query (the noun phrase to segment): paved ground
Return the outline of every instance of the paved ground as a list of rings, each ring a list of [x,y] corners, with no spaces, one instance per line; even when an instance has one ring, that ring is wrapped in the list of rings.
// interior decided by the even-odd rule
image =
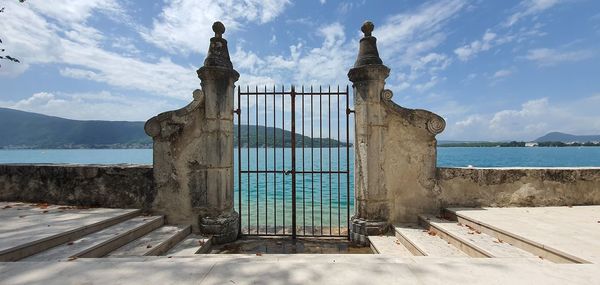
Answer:
[[[71,258],[52,261],[39,261],[0,262],[0,284],[293,284],[587,284],[600,284],[600,206],[570,207],[480,209],[467,209],[458,211],[482,222],[527,238],[545,246],[551,246],[595,263],[589,264],[557,264],[535,257],[499,258],[445,257],[408,257],[380,254],[328,254],[330,249],[337,253],[345,247],[335,242],[327,245],[300,243],[300,248],[330,248],[326,250],[307,251],[323,254],[270,254],[266,252],[278,252],[279,248],[289,253],[299,249],[289,243],[276,241],[270,247],[246,240],[233,247],[214,248],[215,251],[257,252],[253,254],[198,254],[180,257],[176,256],[104,258]],[[28,204],[0,203],[0,249],[21,246],[70,229],[88,225],[120,215],[131,210],[90,209]]]
[[[502,208],[466,209],[456,211],[462,215],[477,220],[483,223],[508,232],[547,247],[576,256],[593,263],[600,264],[600,206],[573,206],[575,207]]]
[[[0,202],[0,218],[2,222],[0,224],[0,252],[18,246],[45,239],[61,233],[92,225],[99,222],[135,211],[136,210],[116,209],[91,209],[43,204]]]
[[[559,284],[597,284],[600,279],[600,266],[593,264],[583,264],[571,265],[546,263],[542,261],[521,259],[511,260],[462,258],[430,259],[426,257],[412,258],[397,258],[379,255],[300,255],[226,256],[220,255],[183,258],[152,258],[77,260],[68,262],[22,263],[0,263],[0,274],[3,284],[150,284],[282,284],[290,285],[321,284]]]

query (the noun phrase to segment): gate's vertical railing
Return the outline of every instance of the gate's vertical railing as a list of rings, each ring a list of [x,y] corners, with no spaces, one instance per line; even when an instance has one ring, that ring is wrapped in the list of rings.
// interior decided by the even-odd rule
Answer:
[[[314,90],[312,86],[308,89],[292,86],[287,91],[283,85],[280,90],[274,86],[272,91],[265,88],[237,88],[237,108],[234,113],[238,114],[237,145],[238,182],[237,205],[243,224],[239,227],[242,235],[277,236],[312,236],[345,237],[352,203],[350,173],[349,116],[352,112],[349,108],[349,87],[344,90],[330,88]],[[346,143],[342,142],[342,113],[345,112]],[[345,109],[343,107],[342,96],[346,96]],[[343,157],[342,147],[346,147],[345,158]],[[343,183],[342,175],[347,175]],[[310,147],[310,151],[304,149]]]

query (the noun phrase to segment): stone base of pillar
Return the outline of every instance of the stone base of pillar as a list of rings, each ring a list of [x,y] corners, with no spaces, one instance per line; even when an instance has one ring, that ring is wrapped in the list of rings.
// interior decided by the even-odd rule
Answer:
[[[235,241],[238,237],[239,225],[239,215],[237,212],[233,212],[231,215],[214,217],[204,217],[200,218],[199,223],[200,232],[204,235],[212,235],[212,242],[215,244],[222,244],[231,242]]]
[[[354,218],[354,216],[351,220],[350,237],[351,241],[359,245],[367,246],[369,245],[368,236],[373,235],[381,235],[386,234],[389,229],[389,223],[384,221],[376,221],[366,220],[359,218]]]

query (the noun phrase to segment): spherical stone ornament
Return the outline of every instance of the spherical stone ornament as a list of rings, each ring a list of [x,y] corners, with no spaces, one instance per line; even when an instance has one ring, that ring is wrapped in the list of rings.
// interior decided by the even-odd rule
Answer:
[[[221,37],[222,34],[224,34],[226,29],[225,28],[224,24],[219,21],[215,21],[212,26],[212,30],[215,32],[215,36],[217,37]]]
[[[362,25],[361,30],[364,34],[365,37],[370,37],[372,34],[373,29],[374,31],[374,25],[371,21],[367,21]]]
[[[427,130],[431,133],[435,135],[441,133],[445,128],[446,124],[445,120],[438,118],[431,118],[427,123]]]

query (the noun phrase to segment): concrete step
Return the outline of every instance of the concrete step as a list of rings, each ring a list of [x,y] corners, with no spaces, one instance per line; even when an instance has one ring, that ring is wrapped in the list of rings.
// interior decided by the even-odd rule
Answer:
[[[409,257],[414,255],[394,236],[368,236],[368,241],[369,239],[371,249],[377,254],[389,254],[399,256]]]
[[[142,210],[128,209],[73,209],[66,210],[56,206],[43,209],[27,206],[18,207],[19,215],[12,217],[3,217],[0,227],[0,262],[9,261],[16,261],[77,239],[130,219],[140,214]]]
[[[123,246],[108,254],[107,256],[112,257],[137,256],[153,256],[162,255],[184,239],[191,233],[191,226],[177,225],[165,225]]]
[[[172,248],[164,255],[169,256],[193,256],[196,254],[201,254],[206,253],[210,250],[211,244],[211,238],[198,235],[194,234],[188,235],[188,237]]]
[[[418,256],[449,257],[466,257],[466,254],[428,230],[416,224],[399,224],[394,226],[395,230],[395,236],[413,255]]]
[[[66,259],[81,258],[101,257],[130,242],[162,226],[164,222],[164,216],[138,216],[118,224],[68,243],[55,247],[24,259],[24,261],[42,261]]]
[[[528,252],[543,259],[558,263],[590,263],[588,261],[578,257],[542,244],[529,239],[491,225],[482,222],[467,216],[460,213],[461,208],[444,209],[444,217],[450,220],[454,220],[461,224],[471,228],[475,230],[493,237],[520,249]]]
[[[509,244],[500,239],[491,236],[457,222],[439,218],[432,215],[420,215],[419,220],[422,225],[431,232],[434,232],[438,236],[450,243],[472,257],[499,258],[510,258],[514,257],[533,258],[537,258],[537,256]]]

